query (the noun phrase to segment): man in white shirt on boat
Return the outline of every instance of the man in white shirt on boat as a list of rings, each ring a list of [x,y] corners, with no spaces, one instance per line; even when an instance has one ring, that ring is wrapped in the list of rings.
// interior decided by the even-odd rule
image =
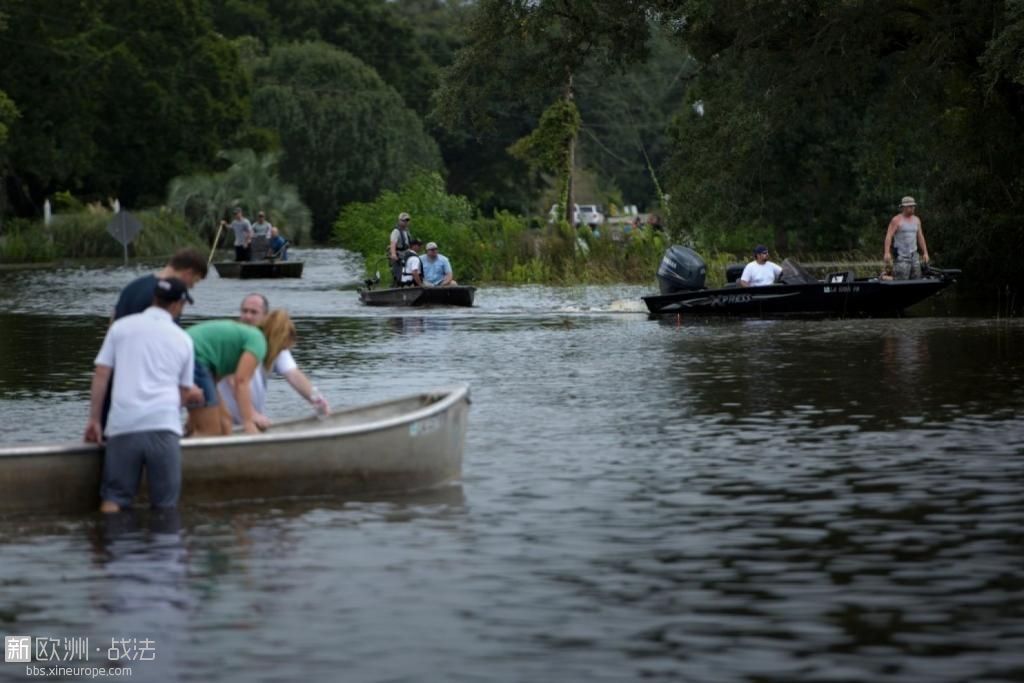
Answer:
[[[418,252],[422,244],[419,239],[413,238],[410,242],[407,252],[407,256],[402,271],[400,286],[405,287],[423,287],[422,270],[421,261]]]
[[[743,287],[774,285],[782,273],[782,267],[768,260],[769,254],[768,248],[763,245],[757,245],[754,250],[754,260],[746,265],[740,277],[739,285]]]
[[[108,330],[96,359],[90,394],[90,414],[84,436],[86,442],[101,443],[107,437],[100,494],[101,512],[114,513],[133,504],[144,468],[146,472],[151,507],[170,508],[177,504],[181,483],[181,458],[180,439],[182,434],[181,405],[202,400],[202,391],[193,385],[194,349],[192,339],[173,320],[181,315],[186,302],[192,303],[187,284],[179,278],[160,278],[155,283],[152,305],[140,313],[128,315],[114,322]],[[101,411],[114,368],[112,403],[105,429],[101,425]]]
[[[330,411],[328,403],[309,379],[298,367],[289,349],[283,349],[275,359],[272,366],[272,372],[284,377],[291,387],[311,405],[318,414],[327,415]],[[261,367],[254,373],[250,383],[250,391],[253,408],[255,412],[254,421],[260,429],[266,429],[272,422],[265,414],[267,372]],[[257,293],[246,295],[241,304],[239,322],[259,327],[270,312],[269,302],[265,296]],[[232,418],[233,424],[241,424],[240,410],[234,400],[234,393],[231,388],[232,375],[220,380],[218,386],[220,395]]]

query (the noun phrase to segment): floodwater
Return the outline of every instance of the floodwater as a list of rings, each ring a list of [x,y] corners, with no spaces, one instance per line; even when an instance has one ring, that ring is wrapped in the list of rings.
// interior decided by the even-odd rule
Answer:
[[[358,261],[345,251],[309,251],[303,280],[246,282],[210,279],[194,290],[197,303],[187,318],[234,316],[241,296],[257,287],[296,317],[300,338],[295,357],[334,405],[354,404],[457,382],[471,384],[473,400],[461,483],[423,494],[359,500],[270,501],[183,508],[179,515],[63,516],[0,519],[0,630],[5,635],[89,639],[90,666],[107,666],[111,640],[136,639],[121,664],[132,667],[132,681],[868,681],[1024,681],[1024,324],[1018,320],[923,317],[860,321],[653,321],[640,311],[641,286],[483,288],[473,310],[363,309],[354,292],[338,288],[360,277]],[[85,425],[90,367],[118,289],[145,268],[0,272],[0,443],[77,439]],[[269,410],[277,418],[303,414],[307,406],[279,379],[270,385]],[[25,664],[1,663],[0,680],[26,680]]]

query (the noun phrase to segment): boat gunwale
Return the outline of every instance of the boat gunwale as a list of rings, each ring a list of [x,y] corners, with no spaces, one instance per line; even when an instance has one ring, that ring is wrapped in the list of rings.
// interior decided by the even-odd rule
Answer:
[[[258,445],[295,442],[354,435],[384,430],[425,419],[446,411],[460,401],[469,399],[469,384],[458,384],[432,390],[360,405],[333,414],[336,415],[369,410],[419,397],[444,396],[428,405],[409,412],[364,423],[329,427],[315,428],[322,423],[317,418],[299,417],[277,422],[274,426],[291,425],[310,421],[312,429],[293,432],[249,434],[235,434],[226,436],[189,437],[181,440],[183,452],[197,447],[220,446]],[[102,445],[85,442],[30,444],[0,447],[0,458],[9,457],[13,458],[37,455],[65,455],[79,453],[94,453],[103,449]]]

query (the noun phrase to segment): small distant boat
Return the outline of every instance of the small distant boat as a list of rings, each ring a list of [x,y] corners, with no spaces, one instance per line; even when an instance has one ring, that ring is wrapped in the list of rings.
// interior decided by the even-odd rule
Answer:
[[[471,286],[427,287],[410,287],[379,289],[373,289],[369,285],[359,290],[360,299],[364,304],[374,306],[451,306],[472,307],[476,288]]]
[[[276,261],[266,260],[262,261],[237,262],[233,261],[216,262],[212,264],[221,278],[257,279],[268,278],[301,278],[304,262],[300,261]]]
[[[939,292],[955,282],[961,271],[957,269],[928,268],[923,279],[898,281],[875,278],[859,279],[850,271],[831,273],[823,280],[816,279],[789,258],[784,261],[782,278],[779,283],[767,286],[741,287],[736,284],[711,289],[703,288],[707,267],[696,253],[686,247],[674,246],[667,251],[658,270],[658,279],[662,294],[642,297],[652,315],[676,314],[706,316],[767,317],[784,316],[823,316],[862,317],[899,315],[902,311]],[[727,270],[727,281],[734,284],[742,270],[742,265],[732,265]]]
[[[275,423],[262,434],[182,439],[182,504],[279,497],[356,495],[414,491],[437,486],[460,477],[469,406],[469,387],[461,385],[340,410],[323,419],[312,417]],[[65,444],[0,446],[0,514],[28,512],[84,512],[98,509],[103,447],[80,442]]]

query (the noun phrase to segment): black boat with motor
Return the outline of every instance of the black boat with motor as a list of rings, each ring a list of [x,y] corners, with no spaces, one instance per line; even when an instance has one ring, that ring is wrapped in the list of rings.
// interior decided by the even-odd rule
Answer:
[[[768,317],[791,316],[830,316],[853,317],[892,316],[948,287],[960,275],[960,270],[927,268],[923,279],[899,281],[876,278],[857,279],[852,271],[829,273],[824,280],[817,280],[791,259],[783,260],[781,280],[772,286],[740,287],[737,281],[743,269],[742,265],[729,265],[726,272],[728,284],[723,288],[705,289],[706,265],[699,255],[691,249],[676,245],[667,250],[657,272],[661,294],[642,298],[652,315],[675,314],[710,316]]]

